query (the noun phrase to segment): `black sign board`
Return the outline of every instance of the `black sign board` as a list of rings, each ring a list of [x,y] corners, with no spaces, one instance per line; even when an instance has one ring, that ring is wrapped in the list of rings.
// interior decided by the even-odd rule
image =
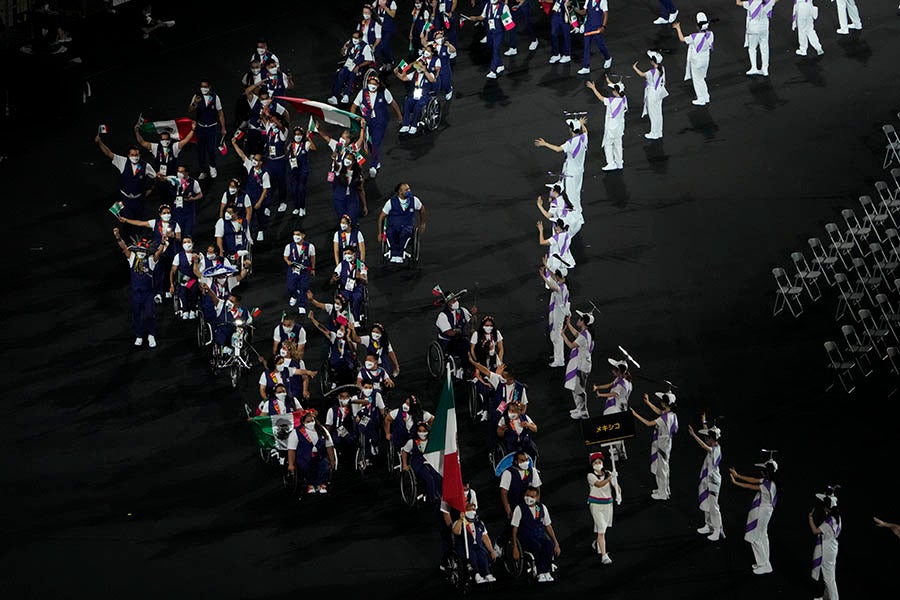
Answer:
[[[585,445],[590,446],[618,441],[635,437],[634,418],[629,411],[594,417],[582,421],[582,428]]]

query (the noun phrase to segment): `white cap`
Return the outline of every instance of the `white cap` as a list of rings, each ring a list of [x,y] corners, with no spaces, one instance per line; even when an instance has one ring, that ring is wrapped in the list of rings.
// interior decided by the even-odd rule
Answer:
[[[829,499],[830,504],[830,508],[837,506],[838,500],[837,496],[830,494],[826,494],[823,493],[819,494],[815,494],[816,498],[825,503],[826,499]]]
[[[663,56],[659,52],[651,50],[647,51],[647,56],[653,60],[658,64],[660,64],[663,60]]]
[[[593,315],[589,312],[581,311],[576,310],[575,312],[584,320],[586,324],[591,325],[594,323],[594,319]]]
[[[721,430],[715,426],[711,426],[706,428],[701,429],[697,432],[701,435],[708,435],[711,433],[715,435],[718,440],[722,435]]]
[[[664,399],[669,404],[674,404],[676,401],[676,397],[674,393],[670,392],[656,392],[655,395],[658,399]]]
[[[572,130],[577,132],[580,131],[582,126],[580,121],[577,119],[566,119],[566,123]]]
[[[628,368],[627,362],[623,359],[608,358],[609,364],[623,371],[627,370]]]
[[[707,16],[704,12],[697,12],[696,19],[697,23],[701,30],[706,30],[709,24],[709,20]]]
[[[773,459],[769,459],[771,460],[768,460],[764,463],[758,463],[753,466],[764,468],[770,465],[771,465],[773,471],[777,472],[778,470],[778,466],[777,462]]]

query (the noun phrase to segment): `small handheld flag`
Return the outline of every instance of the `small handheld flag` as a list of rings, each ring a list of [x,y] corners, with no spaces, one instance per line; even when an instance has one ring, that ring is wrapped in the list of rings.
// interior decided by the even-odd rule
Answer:
[[[307,128],[307,133],[310,135],[318,132],[318,128],[317,128],[315,119],[311,116],[310,115],[309,122]]]
[[[98,135],[108,133],[108,129],[107,125],[101,123],[98,127]]]
[[[508,31],[515,28],[515,24],[513,20],[512,16],[508,8],[508,5],[504,5],[502,14],[501,15],[501,21],[503,25],[505,30]]]
[[[117,201],[108,209],[114,216],[118,217],[123,209],[124,209],[124,205],[121,201]]]

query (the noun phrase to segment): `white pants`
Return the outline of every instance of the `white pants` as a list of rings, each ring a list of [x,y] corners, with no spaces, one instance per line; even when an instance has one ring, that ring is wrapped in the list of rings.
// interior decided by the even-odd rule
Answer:
[[[646,100],[647,113],[650,119],[651,129],[649,133],[653,137],[661,138],[663,135],[663,120],[662,107],[663,99],[655,96],[649,96]]]
[[[709,53],[700,56],[704,58],[692,59],[689,62],[690,76],[694,89],[697,101],[708,103],[710,100],[708,88],[705,78],[709,67]]]
[[[767,31],[760,33],[747,33],[748,43],[748,53],[750,60],[752,70],[758,70],[757,63],[757,46],[759,48],[762,61],[761,70],[767,73],[769,65],[769,33]]]
[[[704,511],[705,517],[705,524],[712,529],[716,529],[721,530],[722,524],[721,512],[718,503],[718,495],[711,495],[709,497],[708,510]]]
[[[810,44],[818,52],[822,52],[822,47],[814,27],[814,20],[811,15],[804,19],[798,17],[797,29],[799,44],[799,50],[805,54]]]
[[[838,590],[836,584],[836,575],[835,562],[827,563],[823,561],[820,572],[820,577],[824,585],[824,598],[828,600],[839,600]]]
[[[587,399],[585,385],[588,375],[578,370],[575,380],[575,387],[572,393],[575,409],[581,412],[587,412]]]
[[[611,135],[609,140],[604,140],[603,148],[605,153],[607,164],[619,168],[623,168],[624,164],[623,159],[623,133],[619,133],[618,135]]]
[[[860,29],[862,28],[860,15],[856,4],[856,0],[836,0],[838,17],[839,21],[840,29],[844,30],[848,29],[848,14],[851,24],[854,29]]]
[[[563,314],[558,321],[554,321],[554,327],[551,329],[550,334],[551,341],[553,348],[553,362],[557,364],[565,364],[564,349],[564,343],[562,333],[562,328],[565,317]]]
[[[760,568],[765,567],[770,567],[770,551],[768,534],[767,532],[768,524],[772,514],[771,508],[759,510],[757,526],[751,536],[745,536],[745,540],[749,542],[754,555],[755,565]]]
[[[566,193],[575,210],[581,212],[582,208],[581,197],[584,173],[583,170],[572,171],[564,173],[563,186]]]
[[[669,479],[670,469],[668,454],[664,459],[662,452],[657,450],[658,454],[656,462],[655,475],[657,490],[660,495],[670,495]]]

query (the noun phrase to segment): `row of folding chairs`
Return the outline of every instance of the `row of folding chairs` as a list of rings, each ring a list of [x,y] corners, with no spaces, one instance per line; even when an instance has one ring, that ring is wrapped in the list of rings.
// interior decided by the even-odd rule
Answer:
[[[882,168],[886,168],[895,162],[900,166],[900,138],[894,126],[890,124],[885,124],[882,129],[887,141],[885,156],[883,162]],[[900,118],[900,113],[897,114],[898,118]]]
[[[846,393],[852,393],[856,387],[856,381],[860,381],[872,375],[876,370],[876,364],[894,376],[900,375],[900,353],[896,337],[890,329],[880,329],[874,317],[869,311],[862,308],[860,316],[863,327],[863,335],[859,334],[853,325],[842,325],[841,330],[843,338],[843,351],[835,341],[825,341],[824,346],[828,361],[827,366],[834,375],[833,381],[825,391],[832,389],[836,383],[840,383]]]

